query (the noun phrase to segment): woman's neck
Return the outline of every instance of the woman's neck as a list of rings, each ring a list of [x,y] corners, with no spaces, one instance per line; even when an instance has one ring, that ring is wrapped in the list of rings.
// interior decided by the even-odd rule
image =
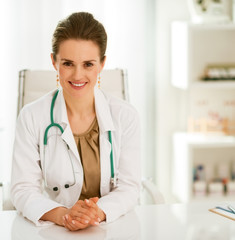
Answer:
[[[94,95],[88,95],[78,99],[76,99],[70,96],[71,95],[67,96],[65,93],[64,95],[67,111],[69,116],[75,118],[85,118],[96,115],[95,114],[95,108]]]

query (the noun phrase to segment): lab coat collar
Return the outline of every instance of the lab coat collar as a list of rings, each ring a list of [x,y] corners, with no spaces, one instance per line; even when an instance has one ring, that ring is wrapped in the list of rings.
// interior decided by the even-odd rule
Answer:
[[[95,99],[95,104],[96,114],[101,134],[108,131],[115,131],[115,128],[113,122],[109,105],[107,99],[102,91],[96,87],[95,87],[94,91]]]
[[[99,125],[100,133],[103,134],[104,132],[111,131],[115,131],[115,128],[113,122],[109,105],[107,100],[104,94],[101,90],[96,87],[95,87],[94,91],[95,101],[95,107],[97,119]],[[66,126],[70,124],[69,123],[67,114],[66,105],[63,94],[63,90],[61,88],[58,94],[57,99],[55,103],[54,114],[55,118],[55,122],[57,122],[64,123]]]

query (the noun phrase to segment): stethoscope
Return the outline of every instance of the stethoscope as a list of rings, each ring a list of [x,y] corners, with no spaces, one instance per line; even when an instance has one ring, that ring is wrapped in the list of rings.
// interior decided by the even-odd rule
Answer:
[[[51,124],[47,126],[47,127],[44,134],[44,167],[45,171],[44,178],[45,185],[47,188],[51,188],[54,191],[58,191],[59,189],[57,186],[51,187],[48,186],[47,182],[45,156],[45,149],[47,145],[48,133],[50,129],[50,128],[55,127],[60,128],[58,129],[62,132],[60,133],[63,134],[64,130],[59,124],[54,122],[53,111],[56,99],[58,95],[59,91],[58,89],[52,99],[50,110],[50,116]],[[114,172],[113,150],[112,139],[111,131],[108,131],[108,135],[109,141],[111,145],[110,160],[111,176],[110,183],[112,188],[116,187],[117,185],[117,179]],[[64,186],[66,189],[75,185],[76,183],[76,179],[75,175],[74,166],[71,158],[70,151],[71,151],[69,145],[63,140],[66,145],[69,157],[72,170],[73,174],[73,183],[71,184],[66,183]]]

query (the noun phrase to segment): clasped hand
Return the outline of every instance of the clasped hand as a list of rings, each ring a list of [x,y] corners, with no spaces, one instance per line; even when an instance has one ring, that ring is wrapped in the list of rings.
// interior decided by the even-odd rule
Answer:
[[[105,220],[106,217],[103,211],[96,204],[99,198],[97,197],[93,198],[87,199],[83,201],[81,200],[77,201],[75,205],[70,209],[69,208],[67,212],[63,217],[63,225],[68,229],[71,231],[75,231],[77,230],[86,228],[91,225],[95,226],[99,225],[100,222]]]

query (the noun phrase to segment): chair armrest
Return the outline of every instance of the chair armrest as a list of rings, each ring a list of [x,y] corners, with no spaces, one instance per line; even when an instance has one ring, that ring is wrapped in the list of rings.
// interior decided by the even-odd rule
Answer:
[[[151,181],[147,179],[143,179],[142,181],[142,185],[143,187],[148,193],[151,197],[153,201],[154,204],[160,204],[165,203],[165,200],[162,194],[158,189],[156,185]]]
[[[4,210],[3,209],[3,185],[4,184],[0,183],[0,211]]]
[[[2,201],[1,206],[2,206],[2,210],[15,210],[15,208],[12,203],[10,195],[10,183],[6,182],[2,183],[2,188],[1,186],[2,192],[1,200],[0,201]]]

